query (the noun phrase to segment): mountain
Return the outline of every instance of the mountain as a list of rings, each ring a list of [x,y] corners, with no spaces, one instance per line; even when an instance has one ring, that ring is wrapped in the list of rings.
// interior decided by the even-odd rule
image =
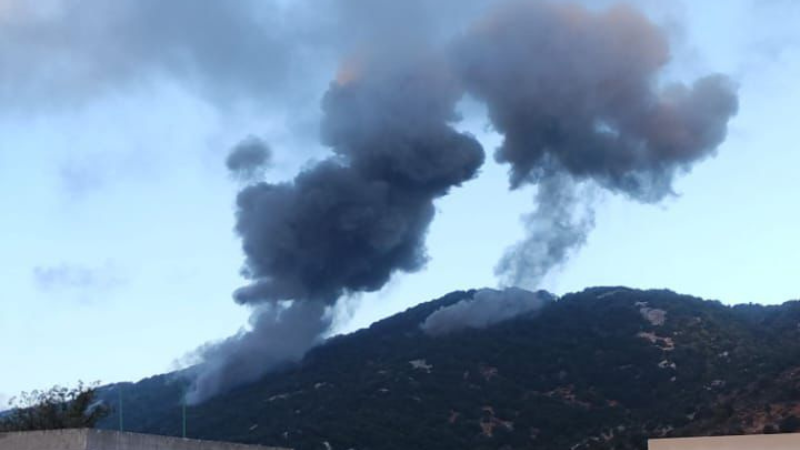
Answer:
[[[800,430],[800,301],[777,306],[741,305],[733,307],[663,290],[644,291],[607,286],[566,295],[532,315],[525,315],[482,329],[471,329],[433,338],[421,331],[420,325],[433,311],[471,297],[475,291],[455,292],[376,323],[369,328],[333,339],[312,351],[301,363],[187,410],[188,433],[192,437],[286,446],[300,449],[554,449],[645,449],[647,437],[777,432]],[[130,384],[106,386],[102,392],[107,401],[116,404],[119,388],[124,398],[125,430],[172,435],[181,434],[181,394],[186,386],[180,374],[166,374]],[[102,426],[109,428],[119,426],[116,412]]]

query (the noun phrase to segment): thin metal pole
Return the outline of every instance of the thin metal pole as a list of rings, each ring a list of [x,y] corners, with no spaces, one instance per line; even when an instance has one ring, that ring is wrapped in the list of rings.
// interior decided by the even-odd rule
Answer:
[[[120,385],[118,388],[118,399],[119,421],[119,431],[122,432],[124,431],[123,404],[123,401],[122,388]]]
[[[187,437],[187,431],[186,404],[186,400],[185,395],[182,402],[182,435],[184,439]]]

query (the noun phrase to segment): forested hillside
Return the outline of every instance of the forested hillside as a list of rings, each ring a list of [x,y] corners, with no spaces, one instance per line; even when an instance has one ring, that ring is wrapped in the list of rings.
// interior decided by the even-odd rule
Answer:
[[[186,410],[190,437],[280,445],[303,449],[554,449],[645,449],[647,437],[793,431],[800,428],[800,302],[789,302],[779,306],[744,305],[733,307],[661,290],[642,291],[623,288],[594,288],[560,298],[533,316],[523,316],[483,329],[471,329],[434,338],[422,332],[419,325],[435,310],[472,296],[473,292],[455,292],[379,322],[367,329],[334,339],[312,351],[300,365],[285,368],[258,381]],[[108,402],[117,404],[118,389],[123,388],[125,426],[126,430],[177,435],[181,430],[181,395],[187,384],[179,374],[167,374],[132,384],[108,386],[102,392]],[[103,426],[118,427],[118,417],[113,413]]]

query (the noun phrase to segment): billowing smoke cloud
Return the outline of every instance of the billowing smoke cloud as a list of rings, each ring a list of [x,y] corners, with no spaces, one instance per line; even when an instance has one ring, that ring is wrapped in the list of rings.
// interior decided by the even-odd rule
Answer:
[[[254,282],[236,293],[237,300],[243,303],[280,300],[303,299],[331,303],[345,293],[377,290],[385,284],[394,271],[417,271],[425,261],[424,236],[434,213],[433,200],[473,176],[483,161],[482,147],[473,137],[455,131],[447,122],[454,118],[453,108],[458,96],[451,83],[425,73],[394,73],[388,78],[373,78],[368,74],[344,84],[335,83],[325,97],[324,139],[338,155],[302,173],[291,183],[275,184],[261,183],[245,189],[239,196],[237,230],[242,237],[246,257],[246,274]]]
[[[293,300],[290,310],[307,307],[318,312],[345,294],[379,290],[396,271],[412,272],[421,268],[426,260],[424,238],[435,211],[433,201],[475,175],[484,158],[482,147],[472,136],[455,131],[449,123],[456,118],[453,108],[461,93],[440,66],[419,63],[400,68],[364,65],[333,83],[324,100],[323,140],[337,155],[302,172],[291,182],[275,184],[263,182],[246,187],[238,196],[237,231],[242,238],[246,259],[244,275],[253,282],[234,293],[238,303],[260,305]],[[273,321],[254,321],[252,330],[208,351],[213,364],[196,378],[193,399],[198,400],[212,395],[221,387],[230,387],[253,379],[274,367],[282,353],[273,354],[271,344],[259,336],[272,333]],[[317,337],[324,333],[328,323],[305,315],[288,315],[282,321],[283,327],[307,329],[309,321],[316,325]],[[293,350],[310,348],[316,339],[298,339],[291,344]],[[251,355],[252,364],[239,363],[245,355]],[[294,340],[289,334],[281,339]]]
[[[575,183],[588,182],[641,202],[656,202],[673,193],[672,186],[675,175],[688,171],[693,164],[713,154],[726,135],[727,122],[737,112],[737,100],[731,80],[718,74],[699,79],[691,85],[677,84],[662,86],[658,77],[670,59],[668,43],[663,31],[630,6],[618,6],[595,12],[575,4],[532,1],[513,1],[503,5],[479,21],[456,45],[454,61],[469,91],[487,104],[491,121],[504,138],[495,159],[511,166],[511,188],[533,183],[539,187],[537,211],[529,216],[529,240],[511,249],[498,267],[499,274],[510,282],[534,286],[551,265],[563,262],[570,250],[582,244],[592,223],[590,209],[583,219],[571,218],[570,203],[592,207],[575,197]],[[543,255],[545,259],[535,263],[531,258]]]
[[[268,144],[258,137],[250,136],[236,145],[231,151],[225,161],[226,165],[232,176],[241,181],[245,182],[256,181],[263,178],[268,167],[271,162],[272,152]]]
[[[678,84],[662,86],[658,77],[670,58],[664,33],[629,6],[596,12],[576,5],[538,1],[511,1],[496,7],[446,46],[430,26],[418,35],[398,26],[371,27],[364,45],[353,45],[323,100],[322,141],[334,151],[331,157],[305,169],[288,183],[255,183],[243,189],[237,197],[237,226],[246,258],[243,274],[251,282],[234,293],[237,302],[255,307],[252,329],[204,351],[206,363],[195,379],[192,400],[199,401],[238,384],[253,380],[287,361],[296,360],[329,330],[324,310],[342,296],[381,289],[394,273],[418,271],[426,262],[425,237],[435,212],[434,201],[476,175],[484,157],[480,144],[468,134],[458,132],[451,126],[458,118],[454,107],[465,92],[487,104],[491,121],[505,139],[495,158],[511,166],[511,188],[533,183],[537,188],[537,208],[526,223],[530,238],[512,248],[497,268],[507,284],[533,285],[584,242],[595,218],[585,193],[602,188],[642,202],[655,202],[671,194],[673,178],[710,154],[725,137],[727,121],[738,109],[731,83],[724,76],[709,76],[689,86]],[[441,334],[465,326],[484,326],[540,307],[546,299],[517,290],[484,292],[471,301],[436,314],[422,327]],[[284,303],[289,306],[279,321],[265,313]],[[288,333],[275,345],[275,328],[302,331],[298,336]],[[359,16],[357,8],[342,2],[340,14]],[[412,2],[417,9],[430,2]]]
[[[203,401],[213,394],[232,387],[256,380],[265,373],[265,368],[274,369],[301,359],[308,349],[322,340],[322,333],[331,325],[323,304],[314,302],[296,302],[288,305],[274,304],[268,303],[255,308],[251,317],[250,330],[245,330],[221,342],[205,346],[197,351],[204,364],[198,368],[200,372],[187,395],[187,402],[198,403]]]
[[[533,315],[547,305],[555,300],[554,296],[544,291],[534,292],[512,287],[503,290],[483,289],[477,291],[473,297],[439,309],[427,317],[421,325],[421,329],[426,333],[433,336],[438,336],[457,332],[468,328],[479,329],[523,315]]]

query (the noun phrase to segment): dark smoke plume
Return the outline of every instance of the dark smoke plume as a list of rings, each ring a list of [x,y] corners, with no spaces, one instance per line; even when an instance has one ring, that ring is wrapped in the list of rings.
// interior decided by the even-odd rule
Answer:
[[[457,118],[453,109],[462,92],[441,68],[421,63],[387,70],[381,67],[372,72],[361,66],[332,84],[324,100],[323,140],[337,155],[299,174],[292,182],[273,184],[263,182],[246,187],[238,196],[237,231],[242,239],[246,260],[244,273],[253,283],[236,291],[235,299],[242,304],[270,305],[280,301],[292,301],[289,311],[299,309],[319,312],[345,294],[379,290],[397,271],[414,272],[426,263],[425,237],[435,211],[433,201],[475,175],[484,158],[482,147],[472,136],[455,131],[449,123]],[[205,351],[206,366],[195,381],[192,400],[201,401],[222,389],[253,380],[286,359],[281,347],[291,341],[291,356],[305,353],[328,328],[320,313],[310,317],[306,314],[286,315],[280,326],[286,329],[314,329],[310,334],[282,336],[277,353],[273,353],[273,342],[262,337],[273,334],[274,320],[262,321],[258,311],[251,330]]]
[[[231,151],[226,159],[226,165],[232,176],[239,180],[244,182],[257,181],[262,178],[271,161],[272,156],[272,152],[269,146],[261,139],[254,136],[250,136],[235,146]]]
[[[483,161],[482,147],[473,137],[455,131],[448,122],[455,118],[453,109],[460,92],[451,89],[452,83],[437,80],[436,76],[412,71],[371,78],[369,73],[343,84],[334,83],[324,99],[323,139],[339,156],[323,162],[297,176],[293,182],[280,184],[261,183],[247,188],[239,195],[237,230],[242,237],[246,258],[246,276],[254,282],[236,293],[237,301],[244,303],[283,300],[309,300],[331,303],[342,295],[353,292],[373,291],[383,287],[393,272],[418,270],[426,260],[424,237],[434,213],[433,200],[447,193],[449,189],[473,177]]]
[[[300,360],[308,349],[321,341],[323,332],[329,327],[330,321],[322,304],[313,302],[296,302],[289,305],[284,305],[268,303],[255,308],[251,316],[249,330],[245,330],[220,342],[201,347],[197,352],[203,362],[186,397],[187,402],[194,404],[202,402],[219,392],[256,380],[267,371]]]
[[[483,289],[477,291],[473,297],[439,309],[428,316],[421,325],[421,329],[427,334],[433,336],[440,336],[471,328],[475,329],[484,328],[525,314],[532,315],[536,313],[545,306],[555,300],[554,296],[544,291],[534,292],[512,287],[503,290]]]
[[[586,192],[601,188],[644,202],[656,202],[671,194],[673,178],[712,153],[725,137],[727,123],[738,107],[731,81],[720,75],[703,78],[690,85],[661,85],[658,77],[670,59],[665,33],[628,6],[595,12],[576,5],[538,1],[511,1],[496,7],[440,52],[436,32],[410,36],[407,26],[390,26],[382,40],[378,25],[362,48],[356,44],[323,99],[322,140],[334,154],[285,183],[260,182],[247,187],[237,196],[237,232],[241,236],[246,260],[243,272],[251,283],[235,292],[237,302],[255,307],[252,329],[204,351],[206,366],[196,377],[192,398],[196,401],[255,378],[287,361],[296,360],[329,330],[325,309],[343,295],[380,290],[395,273],[418,271],[426,261],[425,236],[435,213],[434,200],[476,175],[485,155],[474,137],[454,130],[455,106],[465,92],[486,103],[492,123],[505,138],[495,157],[510,166],[512,189],[529,183],[537,186],[537,208],[527,221],[528,239],[511,249],[497,268],[505,284],[536,285],[553,266],[564,262],[573,250],[583,244],[595,218]],[[502,307],[485,318],[501,320],[534,303],[480,302],[451,310],[469,327],[481,313]],[[288,308],[278,324],[272,314],[283,303]],[[302,330],[298,337],[289,330]]]
[[[724,140],[728,121],[737,112],[737,99],[732,82],[723,75],[711,75],[688,85],[680,84],[660,85],[658,77],[670,59],[668,43],[663,31],[630,6],[617,6],[597,13],[575,4],[532,1],[513,1],[501,6],[476,23],[455,46],[454,62],[469,92],[486,103],[492,123],[505,139],[495,155],[497,161],[510,164],[511,188],[533,183],[538,186],[537,209],[529,218],[527,241],[511,249],[498,267],[498,273],[509,282],[534,286],[553,264],[563,262],[570,250],[581,245],[592,226],[591,205],[575,197],[575,183],[588,182],[641,202],[656,202],[673,193],[672,186],[675,175],[689,171],[693,164],[714,154],[716,147]],[[584,219],[571,218],[572,208],[580,203],[587,211]]]

